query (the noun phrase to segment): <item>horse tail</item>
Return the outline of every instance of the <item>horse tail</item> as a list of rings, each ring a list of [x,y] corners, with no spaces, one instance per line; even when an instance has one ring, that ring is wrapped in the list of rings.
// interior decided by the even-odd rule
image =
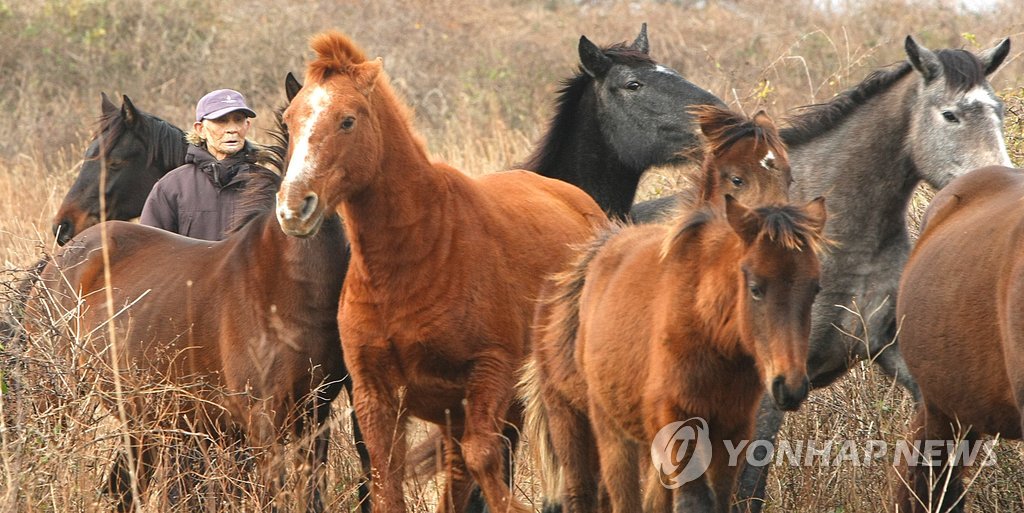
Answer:
[[[562,497],[564,488],[564,477],[562,465],[552,440],[548,408],[544,398],[545,393],[559,394],[546,381],[553,379],[544,373],[545,368],[553,368],[563,373],[576,374],[574,356],[577,335],[580,323],[580,302],[590,265],[600,250],[625,225],[615,222],[598,234],[588,243],[579,247],[577,256],[563,272],[553,275],[538,307],[534,337],[534,351],[520,371],[520,379],[517,386],[519,398],[524,406],[524,431],[534,452],[534,457],[542,476],[542,487],[544,500],[543,513],[559,512],[563,509],[557,501]],[[541,362],[537,345],[543,345],[550,360]],[[556,380],[561,382],[568,376],[560,375]]]

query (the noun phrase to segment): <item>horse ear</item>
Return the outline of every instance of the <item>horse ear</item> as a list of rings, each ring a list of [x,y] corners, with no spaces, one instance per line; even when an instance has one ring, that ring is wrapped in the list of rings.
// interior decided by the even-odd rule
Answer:
[[[106,113],[116,111],[117,109],[116,105],[114,105],[105,92],[101,92],[101,112]]]
[[[905,50],[911,63],[916,70],[922,74],[927,83],[942,75],[942,66],[935,54],[928,49],[918,44],[912,37],[908,35],[905,41]]]
[[[726,207],[726,217],[735,233],[741,238],[746,245],[752,244],[756,238],[758,230],[756,219],[750,216],[751,210],[741,203],[730,194],[725,195]]]
[[[589,75],[594,78],[601,78],[608,72],[612,65],[612,61],[597,46],[584,36],[581,36],[578,47],[579,54],[583,70]]]
[[[646,22],[642,24],[640,32],[633,43],[632,42],[631,48],[639,51],[644,54],[649,54],[649,42],[647,32],[647,24]]]
[[[369,96],[375,86],[376,80],[382,69],[383,59],[379,57],[376,59],[351,66],[353,79],[358,90],[365,96]]]
[[[1007,37],[996,46],[990,49],[984,51],[977,56],[982,63],[985,75],[989,75],[997,69],[1008,55],[1010,48],[1010,41]]]
[[[760,110],[753,116],[752,121],[757,125],[763,128],[774,128],[774,122],[772,118],[771,118],[764,109]]]
[[[808,217],[813,224],[816,231],[820,234],[824,231],[824,227],[827,219],[827,212],[825,204],[825,199],[822,195],[808,202],[803,208]]]
[[[122,98],[123,103],[121,109],[122,116],[126,125],[129,126],[133,126],[139,118],[138,110],[133,104],[127,95],[123,95]]]
[[[288,72],[285,79],[285,87],[286,97],[289,103],[291,102],[301,89],[302,85],[297,79],[292,72]]]

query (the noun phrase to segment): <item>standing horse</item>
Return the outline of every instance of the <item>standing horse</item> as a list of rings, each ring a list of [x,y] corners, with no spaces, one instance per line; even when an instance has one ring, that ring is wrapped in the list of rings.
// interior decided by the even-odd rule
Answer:
[[[101,97],[101,116],[92,141],[88,147],[78,177],[65,197],[54,219],[53,228],[58,244],[63,245],[83,230],[99,222],[100,218],[99,188],[101,171],[106,165],[105,218],[109,220],[130,220],[140,215],[149,191],[164,174],[184,163],[187,146],[184,132],[166,121],[137,109],[128,97],[124,96],[121,108],[117,108],[104,93]]]
[[[791,195],[799,201],[825,194],[829,199],[829,219],[825,236],[838,244],[822,260],[822,289],[813,308],[808,372],[813,388],[825,387],[840,378],[857,359],[870,359],[917,397],[917,389],[896,344],[895,304],[899,278],[911,248],[904,213],[915,188],[922,179],[937,190],[968,171],[985,165],[1009,163],[1002,131],[1004,108],[986,78],[1001,65],[1009,50],[1009,39],[977,55],[964,50],[946,49],[933,52],[906,37],[905,46],[908,61],[874,73],[858,85],[824,104],[807,107],[780,131],[789,149],[794,179]],[[741,480],[739,498],[755,498],[738,506],[744,511],[760,512],[768,467],[747,467]],[[785,416],[765,399],[759,419],[758,438],[773,441]]]
[[[580,70],[572,77],[565,80],[556,100],[556,110],[543,137],[522,168],[576,185],[591,195],[610,217],[624,218],[628,216],[641,175],[650,167],[671,163],[699,148],[700,143],[693,119],[686,109],[691,106],[704,105],[726,106],[717,97],[683,78],[678,72],[657,63],[650,57],[646,23],[632,44],[622,43],[600,48],[582,35],[579,41]]]
[[[301,237],[315,233],[328,212],[339,209],[351,241],[352,255],[338,316],[346,362],[353,377],[355,410],[363,428],[374,472],[374,510],[383,513],[405,511],[402,483],[407,418],[411,415],[444,427],[450,438],[445,445],[449,474],[440,509],[460,511],[465,507],[473,480],[478,482],[491,511],[529,511],[513,496],[502,470],[503,429],[517,417],[513,389],[514,376],[528,349],[532,308],[545,276],[570,258],[569,244],[581,242],[608,219],[588,194],[566,183],[521,170],[471,178],[443,164],[430,162],[425,147],[412,130],[406,107],[397,99],[378,61],[367,61],[363,52],[342,34],[327,32],[310,41],[317,58],[308,64],[304,85],[283,115],[290,131],[289,166],[278,199],[278,218],[285,232]]]
[[[339,218],[328,215],[316,237],[300,240],[281,233],[272,209],[279,179],[256,180],[247,188],[244,211],[251,211],[239,227],[219,243],[190,239],[151,227],[117,221],[95,226],[78,235],[42,272],[43,292],[57,299],[62,311],[79,313],[77,323],[90,349],[82,354],[109,355],[106,324],[111,317],[104,296],[103,228],[110,257],[110,291],[117,314],[113,319],[125,382],[139,379],[141,385],[168,383],[192,390],[198,397],[174,427],[213,434],[240,431],[248,444],[265,447],[309,434],[316,438],[305,462],[311,474],[306,506],[315,512],[323,509],[315,479],[326,462],[329,432],[324,425],[331,403],[344,385],[349,386],[338,339],[336,313],[344,275],[346,241]],[[133,459],[143,492],[152,472],[157,448],[145,441],[147,422],[169,422],[146,408],[141,397],[127,397],[125,403],[133,441]],[[115,463],[107,486],[122,512],[134,510],[127,459],[123,454]],[[280,490],[278,462],[265,458],[258,464],[270,494]],[[29,306],[39,312],[42,298],[37,296]],[[113,377],[104,375],[101,382],[111,384]]]
[[[579,255],[571,270],[564,274],[559,286],[543,296],[546,302],[537,313],[534,352],[525,369],[521,392],[528,409],[526,423],[546,474],[545,511],[592,511],[596,506],[598,469],[595,442],[588,415],[589,403],[587,381],[579,364],[576,337],[581,315],[580,292],[588,283],[590,262],[610,239],[618,240],[620,236],[635,242],[645,240],[652,245],[674,229],[669,224],[644,228],[626,228],[622,234],[605,234]],[[725,109],[705,105],[691,109],[705,138],[703,176],[693,197],[684,197],[696,223],[713,225],[711,212],[725,210],[725,196],[735,194],[753,206],[787,201],[791,177],[786,149],[770,119],[762,112],[749,119]],[[635,254],[623,256],[631,261],[629,267],[642,262],[653,269],[663,264],[646,262],[640,256],[644,249]],[[733,204],[733,215],[739,216],[747,208]],[[694,265],[711,267],[709,262],[697,261]],[[630,329],[637,329],[638,323],[629,323]],[[665,497],[652,497],[660,502]]]
[[[964,489],[961,476],[965,457],[977,456],[979,435],[988,434],[1020,439],[1024,431],[1024,281],[1024,172],[1018,169],[987,167],[958,178],[937,194],[926,213],[920,237],[907,265],[899,289],[897,315],[901,322],[900,347],[921,392],[921,402],[912,425],[911,438],[930,460],[909,462],[906,486],[900,485],[899,512],[949,511],[962,512]],[[949,451],[961,435],[965,446]],[[939,447],[936,455],[926,455],[931,445]]]
[[[640,448],[649,447],[663,427],[684,419],[701,418],[712,449],[708,472],[685,483],[675,492],[674,511],[727,511],[737,468],[729,465],[725,441],[749,437],[759,399],[766,389],[781,409],[796,409],[809,391],[805,369],[811,305],[818,288],[819,265],[816,255],[825,218],[824,202],[818,199],[803,208],[770,206],[749,210],[727,195],[724,214],[710,205],[682,218],[678,226],[640,225],[611,232],[593,242],[564,276],[553,297],[550,314],[540,314],[541,333],[533,364],[545,369],[540,386],[555,391],[541,394],[553,444],[577,451],[557,451],[565,477],[565,506],[569,512],[597,511],[597,467],[614,513],[641,512],[638,462]],[[694,452],[673,463],[686,469]],[[597,442],[600,463],[585,446]]]

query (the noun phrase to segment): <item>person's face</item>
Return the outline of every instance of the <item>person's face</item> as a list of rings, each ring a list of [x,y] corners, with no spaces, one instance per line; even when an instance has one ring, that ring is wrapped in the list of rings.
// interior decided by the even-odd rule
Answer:
[[[208,151],[217,159],[221,160],[238,152],[243,148],[246,135],[250,125],[250,119],[241,111],[235,111],[215,119],[206,119],[195,123],[195,129],[206,142]]]

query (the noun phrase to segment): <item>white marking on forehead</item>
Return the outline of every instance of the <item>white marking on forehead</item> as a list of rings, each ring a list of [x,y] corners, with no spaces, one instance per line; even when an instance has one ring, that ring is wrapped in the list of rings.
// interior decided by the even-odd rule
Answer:
[[[998,106],[998,100],[992,92],[982,87],[975,87],[964,94],[964,100],[968,103],[979,103],[990,106],[994,108]]]
[[[773,152],[770,149],[763,158],[759,162],[762,167],[768,170],[771,170],[775,159]]]
[[[307,102],[311,109],[310,115],[305,120],[300,128],[294,146],[294,150],[288,166],[288,172],[285,177],[285,182],[297,180],[305,175],[309,169],[316,167],[315,157],[310,151],[310,139],[314,127],[322,113],[330,103],[330,94],[321,86],[316,86],[307,97]]]
[[[660,73],[671,74],[669,75],[679,76],[679,73],[672,69],[659,64],[654,67],[655,71]]]

